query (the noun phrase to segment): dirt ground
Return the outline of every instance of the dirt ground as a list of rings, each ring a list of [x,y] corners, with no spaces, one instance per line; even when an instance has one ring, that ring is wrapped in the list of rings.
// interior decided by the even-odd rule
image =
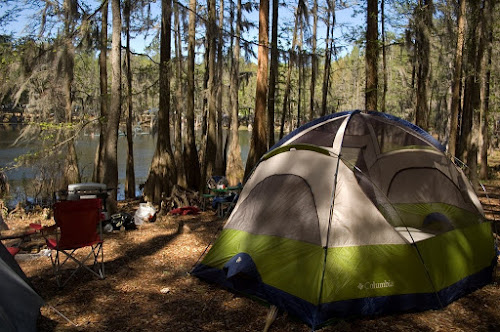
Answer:
[[[130,231],[116,231],[104,235],[104,247],[106,278],[102,281],[86,273],[78,273],[71,283],[61,289],[56,286],[49,257],[35,254],[43,247],[43,239],[35,237],[21,244],[24,254],[18,255],[20,265],[48,305],[42,308],[39,323],[39,331],[263,331],[268,310],[266,306],[248,298],[230,292],[192,277],[188,273],[207,247],[215,238],[222,223],[211,211],[195,216],[161,216],[155,222],[142,225],[139,229]],[[497,268],[494,282],[440,310],[375,317],[365,317],[342,320],[321,330],[323,331],[500,331],[500,272]],[[490,220],[500,220],[500,188],[498,182],[486,187],[489,197],[482,195],[481,200]],[[285,313],[280,313],[269,331],[311,331],[306,325]],[[21,233],[30,222],[52,223],[39,214],[9,219],[10,233]],[[139,203],[135,201],[121,202],[120,210],[133,214]],[[67,321],[55,312],[50,306],[54,307],[72,322]]]

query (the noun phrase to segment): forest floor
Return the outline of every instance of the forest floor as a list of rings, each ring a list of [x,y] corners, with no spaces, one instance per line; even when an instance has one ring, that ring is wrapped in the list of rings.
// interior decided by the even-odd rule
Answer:
[[[215,238],[222,223],[211,210],[195,216],[176,216],[166,215],[157,218],[156,222],[142,225],[139,229],[130,231],[116,231],[105,234],[104,243],[106,278],[102,281],[86,273],[77,273],[70,283],[60,290],[56,285],[49,257],[36,254],[43,245],[43,239],[34,237],[21,245],[24,253],[17,256],[20,265],[36,289],[49,306],[42,307],[38,326],[41,331],[259,331],[263,329],[268,311],[267,307],[246,297],[237,295],[188,275],[191,269],[207,247]],[[456,301],[440,310],[341,320],[332,325],[325,327],[323,331],[500,331],[500,270],[496,269],[494,282]],[[500,220],[500,181],[497,177],[486,186],[488,197],[483,194],[480,198],[490,220]],[[285,313],[280,313],[269,331],[311,331],[306,325]],[[40,214],[9,218],[10,233],[20,233],[32,222],[51,224]],[[138,206],[138,201],[120,202],[120,210],[132,214]],[[56,313],[50,306],[54,307],[70,320],[71,324]]]

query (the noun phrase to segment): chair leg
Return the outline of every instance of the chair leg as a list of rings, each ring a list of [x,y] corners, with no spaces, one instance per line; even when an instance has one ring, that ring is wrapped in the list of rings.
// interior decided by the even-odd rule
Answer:
[[[59,258],[59,251],[55,250],[53,250],[50,255],[53,271],[56,281],[58,287],[61,287],[60,280],[59,269],[60,265]],[[54,257],[53,253],[54,251],[56,252]]]
[[[89,252],[84,259],[80,260],[76,259],[73,255],[76,250],[72,250],[70,253],[64,250],[56,250],[55,258],[51,254],[51,259],[57,285],[61,288],[65,286],[68,282],[81,268],[85,269],[101,279],[105,279],[104,268],[104,261],[103,248],[101,243],[91,246]],[[62,283],[62,268],[69,259],[77,264],[77,266],[72,272],[70,276]],[[94,257],[91,269],[85,264],[90,257]],[[61,262],[60,253],[65,254],[65,259]],[[101,259],[101,262],[99,262],[99,255]]]

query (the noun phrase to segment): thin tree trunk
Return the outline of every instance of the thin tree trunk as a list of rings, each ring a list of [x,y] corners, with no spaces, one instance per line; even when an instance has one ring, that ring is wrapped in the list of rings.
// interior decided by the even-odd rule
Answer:
[[[325,52],[325,61],[323,77],[322,95],[321,116],[325,116],[327,111],[327,106],[328,94],[330,83],[330,75],[331,59],[333,42],[333,34],[330,34],[330,30],[334,28],[335,22],[335,1],[328,0],[327,3],[328,4],[327,21],[326,47]],[[331,16],[332,18],[331,23],[330,20]]]
[[[276,99],[276,89],[278,82],[279,53],[278,50],[278,12],[279,0],[272,0],[272,27],[271,62],[269,84],[268,107],[268,125],[269,139],[268,148],[272,147],[275,143],[274,124]]]
[[[195,141],[194,118],[194,97],[195,84],[194,79],[195,57],[195,34],[196,12],[196,0],[190,0],[189,29],[188,57],[187,72],[187,87],[186,110],[186,136],[184,150],[186,165],[190,165],[186,169],[186,178],[189,188],[196,189],[200,188],[200,166]]]
[[[227,159],[226,172],[227,178],[230,185],[236,185],[243,180],[244,171],[241,156],[241,148],[239,142],[239,131],[238,133],[239,123],[238,119],[239,101],[238,95],[239,87],[239,62],[240,58],[241,12],[241,0],[238,0],[236,11],[237,9],[236,27],[234,49],[231,70],[230,98],[232,102],[231,117],[229,152]]]
[[[203,94],[202,111],[201,138],[200,154],[199,158],[200,162],[200,186],[199,190],[201,191],[205,190],[207,178],[206,170],[207,168],[207,161],[206,157],[208,136],[207,134],[208,130],[208,101],[210,92],[209,91],[209,78],[210,80],[209,71],[209,61],[210,57],[209,39],[205,38],[204,68],[203,87]],[[205,23],[208,35],[209,23]],[[208,8],[210,8],[211,2],[207,1]]]
[[[460,91],[462,87],[461,79],[462,75],[463,49],[464,48],[465,36],[466,0],[459,0],[459,10],[457,26],[457,40],[454,63],[454,68],[452,84],[451,110],[449,123],[450,123],[449,135],[448,150],[449,154],[453,157],[457,156],[458,148],[457,150],[458,140],[458,121],[460,110]]]
[[[300,6],[297,6],[295,16],[295,23],[293,33],[292,45],[289,51],[289,60],[284,93],[282,111],[282,115],[279,139],[283,138],[284,132],[285,118],[290,109],[290,102],[291,76],[292,71],[295,60],[295,49],[297,42],[297,33],[299,21],[299,18],[301,14]]]
[[[377,110],[378,79],[378,56],[379,52],[378,39],[378,0],[367,0],[367,19],[366,42],[366,53],[365,57],[366,65],[366,79],[365,102],[365,111],[373,110],[373,111]]]
[[[317,36],[318,14],[318,1],[314,0],[312,12],[313,16],[313,28],[312,43],[311,66],[310,96],[309,109],[308,121],[312,121],[314,117],[315,111],[315,99],[316,81],[318,62],[316,51],[317,45],[317,39],[316,34]]]
[[[147,200],[156,203],[160,202],[162,198],[170,196],[174,184],[177,178],[175,163],[171,147],[170,134],[170,71],[171,66],[170,62],[171,46],[171,0],[162,0],[161,30],[160,51],[160,71],[159,82],[160,92],[158,118],[157,124],[159,128],[156,149],[152,161],[148,177],[144,189],[144,195]]]
[[[122,91],[121,86],[121,25],[120,0],[111,0],[112,16],[112,38],[111,61],[112,82],[111,85],[111,103],[107,122],[104,161],[105,166],[103,179],[107,186],[112,190],[108,201],[110,213],[114,213],[117,209],[116,202],[117,198],[118,180],[117,147],[119,122],[121,113],[121,95]]]
[[[298,47],[298,100],[297,115],[297,119],[296,128],[300,127],[301,121],[303,98],[303,80],[304,82],[303,75],[303,70],[304,66],[303,62],[302,45],[303,36],[302,32],[302,28],[301,27],[300,41]]]
[[[184,107],[183,103],[184,99],[183,93],[182,74],[182,55],[181,50],[182,44],[181,39],[179,11],[177,1],[174,4],[174,11],[175,39],[176,45],[175,49],[176,55],[176,82],[177,82],[175,110],[175,139],[174,146],[175,144],[174,158],[177,169],[177,185],[183,188],[187,188],[187,182],[184,162],[183,158],[182,141],[182,111]]]
[[[382,95],[381,108],[382,112],[386,113],[386,99],[388,84],[387,64],[386,51],[386,44],[385,21],[385,0],[381,0],[381,26],[382,50],[383,72],[383,91]]]
[[[101,11],[101,28],[99,42],[100,53],[99,56],[99,68],[100,74],[99,78],[100,94],[100,129],[99,144],[96,153],[96,158],[93,177],[94,181],[102,183],[103,181],[104,168],[103,164],[104,156],[104,147],[107,121],[109,97],[107,89],[108,80],[107,75],[107,22],[109,5],[108,4],[108,0],[103,0],[103,3]]]
[[[255,112],[250,149],[245,169],[245,180],[266,151],[268,139],[267,136],[267,114],[266,109],[268,77],[268,38],[269,28],[268,24],[269,18],[269,0],[261,0],[259,10],[259,36],[258,59],[258,65],[256,89],[255,108]]]
[[[133,133],[132,129],[133,121],[132,84],[131,54],[130,47],[130,22],[131,0],[126,0],[124,4],[124,15],[126,27],[126,62],[127,96],[127,120],[126,124],[127,142],[128,152],[127,157],[125,187],[125,198],[135,198],[135,177],[134,160],[133,137]]]

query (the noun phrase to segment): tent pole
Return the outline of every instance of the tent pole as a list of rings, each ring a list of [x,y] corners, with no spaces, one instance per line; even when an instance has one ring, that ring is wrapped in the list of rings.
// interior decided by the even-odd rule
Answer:
[[[337,187],[338,172],[340,163],[341,155],[340,155],[342,143],[347,125],[353,115],[359,113],[359,111],[353,111],[344,121],[340,127],[335,138],[333,143],[334,151],[336,155],[337,159],[337,163],[334,178],[334,180],[331,197],[331,201],[328,224],[327,232],[326,237],[326,241],[323,247],[324,253],[323,268],[321,277],[320,286],[318,297],[318,303],[316,307],[316,317],[320,310],[326,268],[328,252],[328,246],[330,235],[331,226],[333,218],[334,207],[335,199],[336,185]],[[338,146],[338,151],[335,151],[335,146]],[[315,330],[315,326],[313,323],[312,329]]]

